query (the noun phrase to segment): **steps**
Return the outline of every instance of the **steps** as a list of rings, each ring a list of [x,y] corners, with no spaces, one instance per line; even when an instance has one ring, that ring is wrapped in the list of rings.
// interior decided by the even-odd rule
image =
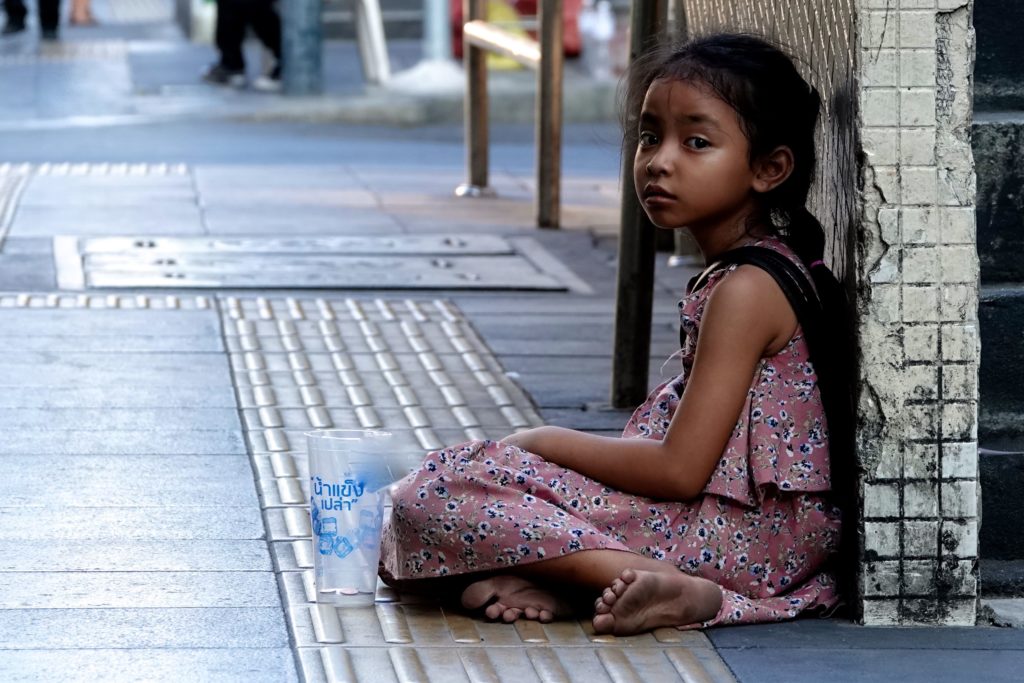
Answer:
[[[1024,4],[1016,0],[976,0],[974,19],[978,50],[975,71],[975,114],[972,142],[977,169],[977,232],[981,274],[979,317],[981,344],[979,430],[979,464],[982,489],[982,524],[979,537],[983,594],[988,597],[1024,596],[1024,538],[1018,525],[1023,511],[1021,491],[1024,486],[1024,257],[1024,81],[1024,52],[1019,49],[1020,33],[1024,28]]]

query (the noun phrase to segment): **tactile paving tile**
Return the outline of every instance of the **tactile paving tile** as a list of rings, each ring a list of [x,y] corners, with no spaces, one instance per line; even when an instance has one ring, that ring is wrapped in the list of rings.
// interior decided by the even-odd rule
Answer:
[[[152,163],[91,163],[47,162],[38,164],[5,162],[0,164],[0,176],[15,175],[64,176],[152,176],[175,175],[180,176],[189,174],[189,167],[184,164]]]
[[[12,294],[0,294],[0,308],[79,308],[102,309],[176,309],[189,310],[214,308],[215,301],[212,297],[203,295],[193,296],[172,294],[166,295],[156,295],[134,294],[129,295],[113,294],[92,294],[14,293]]]
[[[509,378],[458,308],[444,300],[253,297],[220,298],[224,334],[259,485],[267,532],[294,641],[306,681],[606,681],[683,681],[718,683],[734,680],[704,634],[667,629],[627,638],[595,634],[588,621],[493,623],[478,620],[419,596],[403,595],[379,582],[375,606],[344,610],[313,603],[312,554],[304,432],[315,427],[383,427],[395,433],[403,446],[416,454],[468,439],[503,436],[517,429],[542,424],[528,397]]]

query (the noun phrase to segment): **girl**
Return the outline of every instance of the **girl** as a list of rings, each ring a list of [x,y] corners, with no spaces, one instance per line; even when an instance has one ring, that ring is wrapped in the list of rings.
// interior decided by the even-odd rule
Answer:
[[[634,180],[645,211],[657,227],[689,229],[710,268],[679,305],[685,338],[680,375],[658,387],[630,419],[621,438],[602,437],[556,427],[533,428],[498,441],[473,442],[427,455],[421,469],[395,485],[393,516],[383,536],[382,577],[401,588],[460,589],[463,606],[507,622],[522,618],[550,621],[573,610],[561,597],[568,591],[589,591],[595,631],[629,635],[661,626],[699,626],[781,620],[811,609],[827,609],[838,601],[834,577],[822,568],[839,544],[840,513],[830,497],[829,431],[817,375],[794,311],[771,275],[752,265],[715,267],[720,255],[739,246],[760,245],[793,260],[805,275],[812,270],[819,295],[838,286],[822,262],[824,233],[805,205],[815,163],[813,136],[820,100],[781,51],[758,37],[718,34],[645,59],[632,70],[627,97],[627,145],[635,148]]]

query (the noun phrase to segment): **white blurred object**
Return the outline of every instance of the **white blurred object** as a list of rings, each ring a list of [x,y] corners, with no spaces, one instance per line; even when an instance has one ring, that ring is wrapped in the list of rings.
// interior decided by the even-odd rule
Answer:
[[[210,44],[214,43],[217,15],[217,8],[214,0],[191,0],[190,11],[190,38],[193,43]]]
[[[611,79],[614,74],[612,60],[611,44],[615,34],[615,18],[610,0],[585,0],[579,19],[579,25],[583,43],[583,58],[588,71],[594,78],[604,80]]]

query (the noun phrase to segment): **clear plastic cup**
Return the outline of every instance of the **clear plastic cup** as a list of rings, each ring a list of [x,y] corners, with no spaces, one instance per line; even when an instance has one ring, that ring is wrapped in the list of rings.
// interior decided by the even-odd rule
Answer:
[[[310,481],[310,509],[313,532],[314,571],[317,602],[343,606],[368,606],[374,603],[386,495],[385,487],[405,473],[400,471],[394,476],[389,465],[392,440],[391,433],[372,430],[331,430],[315,430],[306,434]]]

